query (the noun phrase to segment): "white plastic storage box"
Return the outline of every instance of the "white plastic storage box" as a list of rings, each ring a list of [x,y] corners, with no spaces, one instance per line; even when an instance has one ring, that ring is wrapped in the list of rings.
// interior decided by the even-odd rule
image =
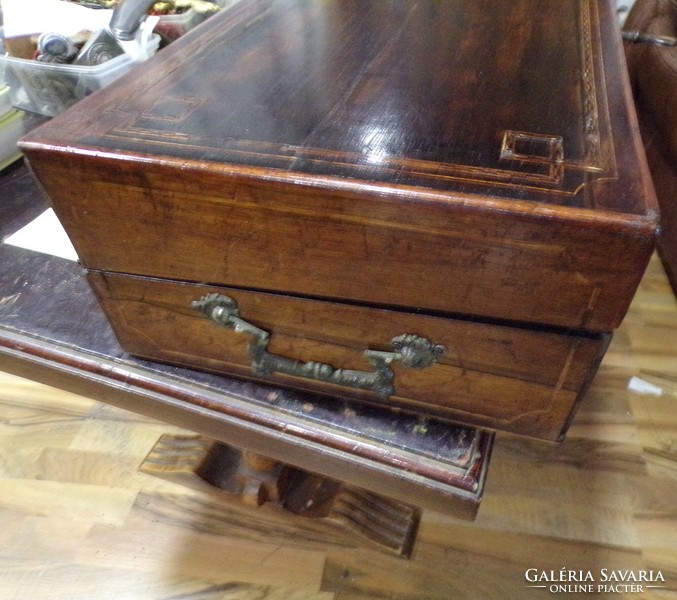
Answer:
[[[13,106],[47,116],[54,116],[91,93],[107,85],[124,74],[135,64],[141,62],[156,52],[160,43],[160,35],[152,34],[146,45],[146,52],[138,55],[122,54],[96,66],[83,66],[42,62],[35,60],[17,58],[6,55],[0,57],[0,72],[5,69],[5,79],[10,88]]]

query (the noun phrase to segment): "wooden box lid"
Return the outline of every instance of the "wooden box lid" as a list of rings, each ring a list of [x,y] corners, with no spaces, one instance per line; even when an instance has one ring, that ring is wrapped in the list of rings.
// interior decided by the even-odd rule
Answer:
[[[615,329],[623,317],[653,249],[658,212],[639,141],[612,0],[456,0],[421,2],[397,0],[242,0],[166,48],[141,67],[29,135],[21,144],[68,230],[86,267],[385,305],[600,331]],[[177,207],[203,199],[201,209]],[[202,232],[202,245],[194,243],[196,230]],[[161,239],[148,232],[163,229]]]

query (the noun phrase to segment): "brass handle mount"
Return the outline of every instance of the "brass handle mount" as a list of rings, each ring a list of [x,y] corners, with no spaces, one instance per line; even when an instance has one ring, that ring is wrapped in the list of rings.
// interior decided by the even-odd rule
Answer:
[[[192,307],[203,313],[213,322],[228,329],[252,336],[249,346],[249,353],[252,360],[251,368],[254,373],[261,376],[268,376],[279,373],[336,384],[347,387],[368,390],[385,399],[395,394],[395,375],[391,367],[392,363],[398,362],[407,368],[424,369],[437,363],[440,356],[447,351],[446,347],[414,334],[402,334],[391,339],[392,353],[367,349],[364,353],[365,358],[375,367],[375,371],[362,371],[346,369],[338,369],[328,364],[314,361],[302,361],[268,352],[267,348],[271,335],[266,331],[241,318],[237,302],[229,296],[215,293],[206,295],[192,303]]]

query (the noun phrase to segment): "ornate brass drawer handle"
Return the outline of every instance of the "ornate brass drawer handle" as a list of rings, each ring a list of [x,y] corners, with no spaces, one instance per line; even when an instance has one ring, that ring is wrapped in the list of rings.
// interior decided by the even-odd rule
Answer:
[[[249,346],[249,353],[252,360],[252,371],[259,375],[266,376],[278,373],[328,382],[349,387],[372,391],[383,398],[387,398],[395,393],[394,373],[390,365],[396,361],[409,368],[420,369],[432,366],[447,349],[444,345],[434,343],[425,338],[411,334],[404,334],[397,336],[391,340],[393,352],[366,350],[363,354],[376,369],[372,372],[342,369],[337,369],[328,364],[313,361],[305,362],[267,352],[270,334],[240,317],[238,306],[235,300],[227,296],[219,294],[209,294],[192,303],[192,307],[202,312],[211,320],[220,325],[236,332],[249,334],[253,338]]]

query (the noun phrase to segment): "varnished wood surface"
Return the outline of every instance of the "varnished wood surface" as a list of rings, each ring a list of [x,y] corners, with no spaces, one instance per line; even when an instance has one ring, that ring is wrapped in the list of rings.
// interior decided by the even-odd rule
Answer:
[[[609,331],[620,323],[653,249],[657,214],[632,107],[619,32],[612,0],[450,0],[443,2],[332,0],[243,0],[202,24],[128,74],[30,134],[21,144],[87,268],[368,304],[567,328]]]
[[[216,493],[182,487],[138,471],[161,434],[190,432],[5,374],[0,378],[0,599],[4,600],[190,600],[271,599],[316,600],[527,599],[553,597],[544,590],[525,588],[524,570],[532,567],[543,570],[661,569],[667,587],[636,594],[595,594],[591,597],[666,599],[677,597],[677,454],[677,305],[658,260],[654,257],[627,318],[617,334],[565,443],[555,446],[499,434],[483,503],[475,523],[461,522],[439,511],[424,510],[414,555],[411,561],[328,537],[316,528],[274,513],[228,504]],[[629,384],[634,377],[654,386],[660,395],[640,394]]]
[[[227,375],[260,375],[249,367],[241,336],[234,345],[194,318],[184,295],[139,290],[148,303],[131,303],[117,276],[133,275],[180,282],[155,284],[176,290],[185,283],[226,286],[262,305],[266,293],[303,298],[269,314],[245,311],[274,334],[271,344],[286,345],[285,358],[325,364],[331,369],[360,369],[353,348],[387,351],[393,336],[435,328],[420,315],[472,321],[467,330],[446,339],[446,325],[437,326],[455,362],[400,376],[393,404],[469,424],[554,440],[561,437],[606,345],[605,335],[620,323],[652,252],[657,217],[632,109],[617,24],[609,1],[565,0],[537,10],[535,0],[506,1],[392,2],[246,0],[212,18],[127,76],[26,136],[21,145],[86,268],[109,278],[98,285],[125,351],[149,359],[214,370]],[[344,389],[309,378],[278,377],[271,382],[341,396]],[[483,337],[476,329],[496,325],[529,330],[525,340],[508,341],[498,329]],[[372,321],[386,314],[396,333],[380,338]],[[532,12],[534,23],[524,28],[511,27]],[[479,79],[497,93],[478,93],[474,81]],[[539,340],[543,331],[559,333],[559,340]],[[411,33],[431,31],[414,47]],[[479,353],[468,347],[492,337]],[[304,102],[320,89],[317,106]],[[376,152],[368,140],[382,136]],[[388,113],[404,97],[406,106]],[[560,349],[555,357],[540,348]]]
[[[537,0],[452,0],[443,3],[388,0],[367,3],[356,0],[245,0],[214,16],[114,86],[78,104],[80,109],[54,121],[28,145],[50,140],[77,148],[94,148],[145,155],[149,152],[190,161],[273,169],[290,178],[337,176],[352,181],[370,181],[446,191],[477,191],[495,197],[609,210],[642,217],[647,210],[639,190],[612,183],[613,190],[580,195],[578,188],[599,179],[619,179],[625,184],[639,185],[646,174],[624,172],[625,161],[636,162],[636,144],[615,145],[613,136],[629,136],[633,123],[627,112],[628,90],[617,69],[622,65],[622,52],[612,1],[566,0],[545,5]]]

